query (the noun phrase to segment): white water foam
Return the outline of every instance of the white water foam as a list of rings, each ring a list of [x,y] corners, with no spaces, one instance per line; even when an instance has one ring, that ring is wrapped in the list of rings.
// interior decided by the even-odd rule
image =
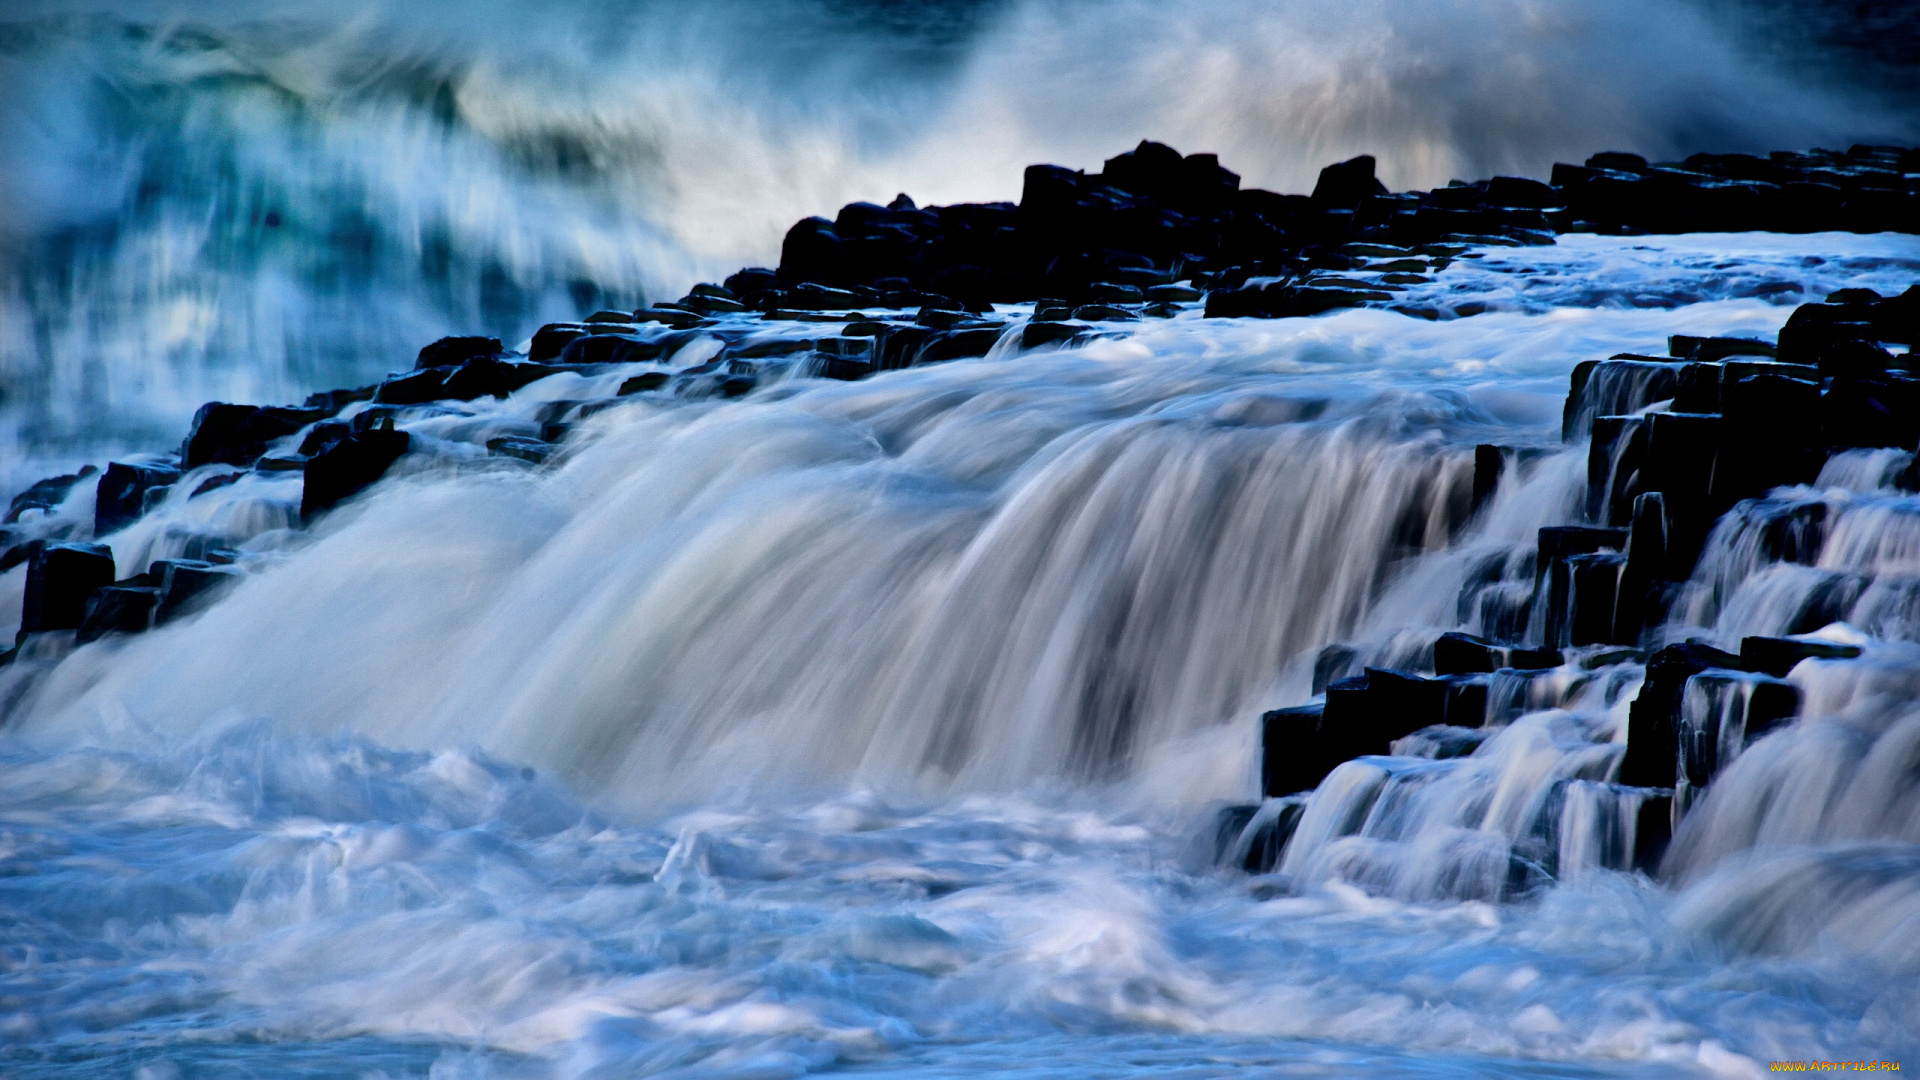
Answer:
[[[1611,147],[1661,158],[1702,149],[1755,151],[1915,138],[1912,116],[1837,89],[1808,86],[1741,50],[1737,35],[1687,4],[1477,0],[1462,4],[1144,3],[607,5],[588,0],[527,10],[510,4],[180,4],[131,0],[94,6],[26,0],[10,7],[0,65],[0,129],[12,151],[0,165],[0,441],[0,457],[122,451],[168,438],[203,400],[280,400],[373,378],[440,334],[483,331],[516,340],[544,321],[665,297],[748,263],[772,263],[793,220],[906,190],[923,203],[1018,198],[1022,167],[1043,159],[1091,169],[1145,137],[1220,156],[1251,185],[1304,192],[1326,162],[1371,152],[1396,188],[1509,172],[1544,177],[1552,164]]]
[[[1773,1059],[1895,1057],[1914,1049],[1910,792],[1912,662],[1894,646],[1868,669],[1798,670],[1811,718],[1747,749],[1709,791],[1676,838],[1672,887],[1613,870],[1621,803],[1607,787],[1637,676],[1631,664],[1564,668],[1531,684],[1522,713],[1464,759],[1370,759],[1335,774],[1393,773],[1344,805],[1366,828],[1291,851],[1278,876],[1215,872],[1189,844],[1221,801],[1248,797],[1257,710],[1298,700],[1317,645],[1456,625],[1454,599],[1477,562],[1576,512],[1584,448],[1549,454],[1470,522],[1457,507],[1476,441],[1555,448],[1566,374],[1579,359],[1656,348],[1668,333],[1771,332],[1788,309],[1752,297],[1665,306],[1575,306],[1429,322],[1379,310],[1275,322],[1174,318],[1072,351],[1011,352],[840,384],[790,378],[735,402],[635,399],[578,426],[558,467],[534,469],[479,455],[486,437],[528,431],[543,402],[609,394],[625,374],[553,377],[502,401],[401,419],[426,450],[309,536],[287,530],[299,483],[262,473],[189,499],[196,477],[112,543],[124,573],[214,531],[242,547],[246,581],[207,611],[138,637],[40,651],[0,672],[10,716],[0,771],[7,998],[8,1070],[540,1076],[1026,1073],[1347,1075],[1360,1067],[1413,1076],[1754,1075]],[[1505,851],[1556,806],[1561,882],[1509,897]],[[1661,262],[1646,238],[1570,246],[1563,257],[1621,266]],[[1505,297],[1576,286],[1550,270],[1471,272]],[[1835,260],[1920,256],[1889,238],[1820,239]],[[1314,798],[1324,818],[1350,787],[1343,779]]]

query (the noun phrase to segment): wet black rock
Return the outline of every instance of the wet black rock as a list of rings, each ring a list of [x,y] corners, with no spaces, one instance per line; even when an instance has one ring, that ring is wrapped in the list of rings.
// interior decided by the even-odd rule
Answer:
[[[268,444],[294,434],[307,425],[333,415],[330,410],[258,406],[213,402],[202,406],[196,415],[181,452],[182,468],[189,469],[216,463],[249,466],[266,452]]]
[[[1705,644],[1691,642],[1663,647],[1650,658],[1641,690],[1629,708],[1628,744],[1619,777],[1622,784],[1654,788],[1672,788],[1675,782],[1681,700],[1687,679],[1710,669],[1740,670],[1740,658]]]
[[[303,519],[309,519],[379,480],[391,465],[410,449],[410,438],[406,432],[391,429],[391,418],[386,418],[386,427],[354,432],[313,457],[306,468],[301,511]]]
[[[100,477],[96,491],[94,536],[104,536],[135,521],[145,512],[148,496],[162,490],[180,479],[180,470],[171,466],[139,463],[112,462]]]
[[[1354,210],[1369,195],[1388,195],[1387,189],[1375,177],[1376,161],[1371,155],[1361,155],[1351,159],[1325,167],[1320,174],[1311,198],[1315,205],[1322,208]]]
[[[524,386],[554,373],[557,369],[541,364],[509,362],[490,358],[471,360],[448,375],[442,388],[441,400],[465,401],[486,397],[504,398]]]
[[[677,346],[678,342],[670,338],[653,339],[627,335],[592,335],[573,339],[562,349],[558,362],[565,365],[642,362],[659,359],[670,346]]]
[[[158,578],[157,597],[152,623],[157,626],[210,605],[241,579],[242,572],[233,566],[188,559],[158,560],[148,568],[149,576]]]
[[[445,385],[452,368],[431,368],[393,377],[380,384],[374,398],[376,403],[398,405],[418,405],[440,400],[445,397]]]
[[[1348,759],[1327,735],[1323,705],[1308,705],[1266,712],[1262,719],[1262,777],[1264,793],[1269,796],[1287,795],[1314,790],[1333,769]]]
[[[63,502],[74,486],[97,471],[94,466],[88,465],[75,473],[58,476],[39,481],[12,499],[5,519],[6,523],[18,522],[23,513],[31,509],[49,510]]]
[[[422,348],[417,358],[416,369],[458,366],[473,360],[498,356],[503,351],[500,339],[488,337],[466,336],[462,337],[444,337]]]
[[[617,395],[623,396],[660,389],[668,383],[670,377],[668,373],[663,371],[651,371],[625,379],[618,388]]]
[[[1783,678],[1803,659],[1837,660],[1858,658],[1863,652],[1858,646],[1799,638],[1781,638],[1750,636],[1742,640],[1740,651],[1740,666],[1745,670]]]
[[[89,543],[46,544],[29,558],[20,626],[20,635],[78,628],[84,615],[86,599],[96,589],[114,584],[115,576],[113,554],[106,545]]]
[[[541,440],[519,436],[503,436],[487,440],[486,447],[490,456],[510,458],[534,464],[544,463],[555,449],[553,445]]]
[[[567,346],[576,340],[589,336],[588,330],[580,324],[549,324],[540,328],[533,336],[527,359],[534,363],[545,363],[559,360]]]
[[[304,408],[319,411],[327,415],[333,415],[353,403],[371,400],[377,390],[376,385],[364,387],[317,392],[308,396],[304,403]]]
[[[149,628],[162,593],[158,587],[133,585],[111,585],[95,589],[86,599],[81,621],[76,631],[76,644],[86,644],[112,633],[139,633]]]

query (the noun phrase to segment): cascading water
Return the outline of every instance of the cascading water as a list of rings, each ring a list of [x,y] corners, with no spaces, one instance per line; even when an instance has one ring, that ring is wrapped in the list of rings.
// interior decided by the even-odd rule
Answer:
[[[1910,453],[1859,450],[1724,517],[1649,643],[1803,633],[1860,657],[1685,683],[1686,811],[1663,861],[1633,867],[1658,795],[1620,780],[1643,653],[1574,645],[1550,669],[1515,665],[1488,678],[1480,728],[1428,727],[1217,830],[1220,808],[1253,800],[1261,711],[1305,702],[1363,666],[1421,668],[1440,631],[1463,629],[1543,647],[1537,533],[1586,516],[1592,417],[1666,412],[1658,378],[1605,385],[1563,431],[1568,376],[1579,361],[1662,350],[1668,334],[1773,336],[1795,303],[1853,286],[1893,293],[1920,279],[1920,242],[1907,235],[1563,237],[1556,247],[1478,251],[1402,292],[1403,305],[1472,319],[1351,310],[1316,319],[1147,321],[1078,348],[1024,350],[1011,332],[985,357],[831,383],[773,363],[743,400],[612,397],[636,373],[696,371],[722,343],[682,334],[663,358],[399,417],[415,448],[381,483],[305,528],[300,473],[200,465],[109,542],[122,577],[158,559],[230,548],[244,573],[219,600],[138,636],[32,638],[0,678],[0,1070],[12,1075],[793,1076],[806,1073],[1099,1075],[1749,1076],[1773,1060],[1913,1059],[1920,1011],[1918,498],[1895,487]],[[1837,91],[1754,117],[1735,92],[1780,86],[1688,11],[1482,3],[1460,22],[1391,10],[926,5],[849,27],[840,9],[566,10],[560,24],[499,9],[449,30],[445,11],[285,20],[36,14],[8,37],[7,72],[62,153],[0,167],[12,202],[3,362],[20,478],[100,447],[160,447],[206,397],[274,399],[379,376],[447,329],[525,337],[540,321],[662,292],[769,251],[784,223],[848,197],[1003,195],[1018,163],[1102,155],[1137,134],[1194,134],[1280,187],[1345,149],[1373,149],[1401,179],[1529,166],[1612,140],[1657,151],[1703,137],[1788,144],[1909,122]],[[1539,117],[1515,117],[1517,66],[1470,71],[1489,37],[1538,62]],[[484,449],[564,416],[572,423],[562,456],[535,468]],[[87,482],[20,529],[87,534],[95,495]],[[1476,505],[1476,445],[1508,448],[1500,483]],[[1662,51],[1595,45],[1609,28],[1670,36]],[[1153,109],[1106,93],[1113,72],[1166,99]],[[0,572],[0,616],[20,611],[26,568]],[[1101,100],[1064,135],[1052,108]],[[1097,93],[1060,59],[1092,54]]]

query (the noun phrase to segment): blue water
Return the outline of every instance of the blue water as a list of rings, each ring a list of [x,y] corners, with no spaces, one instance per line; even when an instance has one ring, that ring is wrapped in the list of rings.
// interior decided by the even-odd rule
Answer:
[[[1557,792],[1617,769],[1635,665],[1567,666],[1469,759],[1378,758],[1329,781],[1326,806],[1380,771],[1405,798],[1274,875],[1215,868],[1214,814],[1253,797],[1258,713],[1306,699],[1314,652],[1336,640],[1378,649],[1458,624],[1454,600],[1472,568],[1578,513],[1586,448],[1559,446],[1560,411],[1572,365],[1688,334],[1772,334],[1796,304],[1847,286],[1899,291],[1920,278],[1913,236],[1749,236],[1579,238],[1455,260],[1402,297],[1437,319],[1360,309],[1302,321],[1148,320],[1076,350],[1017,350],[843,384],[775,370],[738,402],[637,395],[580,423],[549,467],[487,457],[487,438],[535,432],[545,405],[610,396],[628,374],[696,365],[715,340],[630,371],[548,378],[508,398],[401,417],[419,449],[362,499],[298,529],[299,476],[261,472],[190,499],[209,468],[110,541],[124,575],[209,537],[238,548],[244,580],[217,605],[137,638],[34,642],[0,674],[0,1066],[5,1076],[766,1077],[864,1075],[1415,1077],[1756,1076],[1773,1060],[1920,1059],[1920,845],[1910,801],[1920,630],[1888,616],[1860,669],[1802,668],[1808,718],[1739,759],[1659,877],[1582,864],[1518,894],[1485,887]],[[2,28],[0,119],[21,149],[0,165],[0,474],[16,488],[55,469],[173,444],[202,400],[287,400],[409,366],[420,344],[450,330],[524,339],[541,321],[656,298],[776,254],[786,224],[853,198],[1010,198],[1030,161],[1091,166],[1146,135],[1221,156],[1254,184],[1301,191],[1325,161],[1370,150],[1396,187],[1547,166],[1597,150],[1766,149],[1912,134],[1908,117],[1847,83],[1816,83],[1690,7],[1488,2],[1455,5],[995,4],[521,8],[38,6]],[[1906,452],[1893,449],[1792,496],[1871,510],[1884,537],[1920,536],[1920,501],[1879,485]],[[1689,634],[1762,632],[1783,575],[1758,568]],[[1481,442],[1538,448],[1478,516],[1460,508]],[[1910,572],[1894,543],[1824,568],[1900,584]],[[85,486],[28,528],[87,530]],[[0,628],[12,629],[24,567],[0,575]],[[1773,807],[1753,829],[1720,807]]]

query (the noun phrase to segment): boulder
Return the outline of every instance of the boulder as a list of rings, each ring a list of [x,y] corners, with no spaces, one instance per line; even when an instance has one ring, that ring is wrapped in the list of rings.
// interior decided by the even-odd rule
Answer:
[[[1352,211],[1369,195],[1386,195],[1388,190],[1375,178],[1375,159],[1370,155],[1361,155],[1346,161],[1330,165],[1322,169],[1311,197],[1314,205],[1321,209],[1338,209]]]
[[[161,594],[159,587],[112,585],[94,589],[85,602],[82,618],[76,631],[76,644],[86,644],[111,633],[139,633],[149,628]]]
[[[381,383],[375,394],[374,401],[381,404],[404,405],[424,404],[444,399],[447,395],[445,389],[447,379],[455,369],[449,368],[419,370],[393,377]]]
[[[213,402],[202,406],[197,412],[181,453],[183,470],[215,463],[249,466],[266,452],[268,444],[294,434],[307,425],[333,415],[329,410],[254,406]]]
[[[845,381],[856,381],[873,373],[877,368],[866,359],[858,356],[846,356],[823,352],[815,352],[807,362],[807,372],[817,377]]]
[[[303,439],[298,449],[298,453],[306,457],[311,458],[348,436],[354,428],[349,422],[329,421],[314,425]]]
[[[309,395],[304,404],[303,408],[319,411],[328,416],[336,414],[350,404],[358,402],[371,400],[377,389],[377,385],[357,388],[341,389],[318,392]]]
[[[161,625],[175,618],[201,610],[215,602],[242,577],[242,572],[236,567],[189,559],[158,560],[149,567],[148,574],[158,577],[157,600],[153,615],[153,625]]]
[[[519,436],[502,436],[487,440],[486,447],[490,456],[510,458],[535,464],[543,464],[555,449],[553,445],[541,440]]]
[[[446,377],[442,390],[444,399],[466,401],[488,396],[503,399],[520,388],[554,373],[554,369],[541,365],[526,363],[514,363],[488,358],[472,360]]]
[[[558,363],[565,365],[644,362],[659,359],[669,346],[675,343],[670,339],[644,339],[637,336],[621,334],[583,336],[567,343],[560,353]]]
[[[391,417],[384,417],[384,426],[355,432],[313,457],[305,472],[301,514],[306,520],[359,492],[379,479],[395,461],[410,450],[410,438],[406,432],[393,430]]]
[[[1763,371],[1741,375],[1746,368],[1730,364],[1722,379],[1723,435],[1723,465],[1713,472],[1711,506],[1721,511],[1742,499],[1757,497],[1778,486],[1813,482],[1826,458],[1819,422],[1822,415],[1820,382]]]
[[[668,373],[663,371],[649,371],[629,378],[623,381],[617,391],[617,396],[623,396],[660,389],[668,383],[670,377]]]
[[[423,369],[461,365],[475,359],[495,357],[502,352],[502,342],[497,338],[473,336],[461,337],[444,337],[422,348],[418,355],[415,369]]]
[[[94,466],[88,465],[73,474],[68,474],[40,480],[12,499],[5,519],[6,523],[17,522],[25,511],[32,509],[49,510],[63,502],[73,487],[81,481],[98,471]]]
[[[1271,797],[1313,790],[1337,766],[1348,759],[1326,734],[1323,705],[1308,705],[1266,712],[1262,718],[1262,778],[1265,795]]]
[[[165,465],[138,463],[112,462],[100,477],[96,491],[94,536],[104,536],[135,521],[144,513],[149,492],[160,491],[177,481],[182,473],[176,468]]]
[[[1649,659],[1642,687],[1629,709],[1628,746],[1620,768],[1620,782],[1634,787],[1671,788],[1675,785],[1680,709],[1687,679],[1709,669],[1739,670],[1739,658],[1703,643],[1690,642],[1663,647]]]
[[[529,362],[544,363],[559,360],[567,346],[574,341],[589,336],[588,331],[582,326],[575,324],[549,324],[540,328],[533,336],[528,355]]]
[[[1826,446],[1836,448],[1913,447],[1920,442],[1920,380],[1895,372],[1882,372],[1877,375],[1835,374],[1826,380],[1824,391],[1819,394],[1817,439]],[[1809,449],[1799,475],[1812,471],[1817,475],[1814,458],[1824,462],[1825,452]],[[1825,356],[1834,356],[1838,348],[1829,350]]]
[[[1648,164],[1645,158],[1636,154],[1613,151],[1598,153],[1589,157],[1584,164],[1590,169],[1637,171],[1646,169]]]
[[[839,282],[843,277],[839,237],[832,221],[822,217],[811,217],[794,224],[784,238],[778,276],[780,283],[817,282]]]
[[[1683,816],[1721,769],[1725,768],[1752,742],[1799,713],[1800,691],[1792,684],[1774,677],[1743,672],[1708,670],[1687,679],[1676,731],[1675,811]]]
[[[1863,652],[1858,646],[1805,638],[1750,636],[1742,639],[1738,666],[1747,671],[1784,679],[1800,661],[1807,659],[1833,660],[1858,658]]]
[[[1502,650],[1486,639],[1462,632],[1446,632],[1436,639],[1433,649],[1432,668],[1437,675],[1463,675],[1492,672],[1503,666]]]
[[[1004,331],[1004,327],[995,325],[987,327],[943,331],[929,335],[915,352],[912,363],[917,365],[966,358],[983,357],[994,347]]]
[[[1561,195],[1555,188],[1532,179],[1508,176],[1496,176],[1489,181],[1485,189],[1485,203],[1500,207],[1516,207],[1540,209],[1561,205]]]
[[[1682,335],[1670,335],[1668,339],[1669,355],[1677,358],[1701,362],[1719,361],[1731,356],[1777,357],[1777,346],[1754,339],[1735,337],[1706,337]]]
[[[115,579],[114,558],[107,545],[91,543],[57,543],[44,545],[29,558],[19,633],[23,635],[60,630],[77,630],[84,616],[86,599],[97,589],[112,585]]]

